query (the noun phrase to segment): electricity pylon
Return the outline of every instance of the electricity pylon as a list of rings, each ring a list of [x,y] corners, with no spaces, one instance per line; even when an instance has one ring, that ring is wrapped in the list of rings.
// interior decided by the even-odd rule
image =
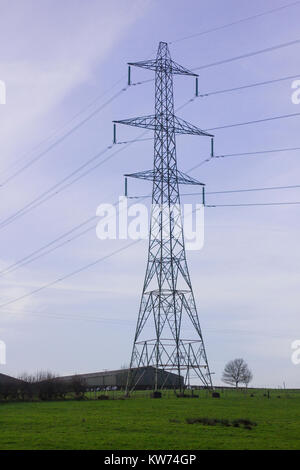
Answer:
[[[135,387],[139,378],[135,377],[138,368],[151,366],[155,368],[153,388],[157,391],[163,384],[158,382],[159,369],[178,372],[180,389],[182,381],[180,377],[184,373],[185,384],[189,383],[190,373],[194,372],[204,386],[212,387],[212,382],[189,273],[186,258],[180,201],[179,184],[204,185],[193,178],[177,170],[176,144],[175,134],[187,134],[214,137],[174,115],[173,82],[173,75],[198,76],[174,62],[171,58],[167,43],[160,42],[156,60],[129,63],[129,67],[134,66],[155,71],[155,115],[115,121],[114,127],[118,123],[154,130],[154,169],[124,176],[153,181],[152,204],[149,243],[148,261],[134,340],[127,385],[127,393]],[[193,331],[193,339],[187,339],[182,336],[182,328],[187,324]],[[148,340],[145,334],[148,326],[152,327],[153,335]]]

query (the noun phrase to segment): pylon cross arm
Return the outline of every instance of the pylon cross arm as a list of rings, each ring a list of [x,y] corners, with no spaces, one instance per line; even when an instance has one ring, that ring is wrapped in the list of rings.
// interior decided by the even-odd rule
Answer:
[[[156,116],[154,115],[149,115],[147,116],[139,117],[126,119],[122,120],[113,121],[115,125],[116,124],[121,124],[128,125],[136,127],[146,128],[151,130],[155,130],[157,127],[156,120]]]
[[[182,134],[197,135],[202,136],[215,137],[214,136],[199,128],[178,117],[174,116],[174,124],[175,132],[178,134]]]
[[[169,175],[165,172],[160,175],[155,174],[154,170],[148,170],[124,175],[125,177],[129,177],[146,180],[152,181],[155,179],[160,179],[162,178],[164,182],[168,183],[176,182],[176,180],[179,184],[192,185],[197,185],[204,186],[204,184],[192,177],[178,170],[176,174],[172,175]]]
[[[146,60],[148,61],[131,62],[127,64],[130,66],[134,66],[138,67],[143,68],[157,72],[157,71],[161,71],[178,75],[184,75],[197,77],[199,75],[195,73],[178,64],[172,60]]]
[[[164,120],[161,116],[151,115],[146,116],[114,121],[113,120],[114,124],[120,124],[127,125],[144,128],[151,130],[158,131],[174,132],[178,134],[186,134],[204,136],[213,137],[213,135],[208,133],[178,117],[172,115],[170,120]]]

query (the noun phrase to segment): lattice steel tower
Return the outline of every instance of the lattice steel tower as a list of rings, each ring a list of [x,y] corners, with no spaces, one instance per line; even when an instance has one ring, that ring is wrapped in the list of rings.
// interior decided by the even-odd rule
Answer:
[[[212,382],[186,259],[180,204],[179,184],[202,185],[198,181],[183,173],[177,169],[175,133],[214,137],[174,115],[173,74],[198,76],[171,60],[168,44],[160,41],[156,60],[129,63],[129,67],[135,66],[155,71],[155,115],[123,120],[113,122],[150,129],[154,131],[154,166],[152,170],[126,175],[132,177],[153,181],[152,206],[150,228],[148,260],[130,365],[131,372],[127,385],[128,391],[136,386],[136,368],[148,366],[152,366],[156,369],[154,387],[155,391],[164,384],[159,383],[160,368],[169,371],[177,371],[178,375],[183,375],[187,385],[192,371],[198,376],[204,386],[212,387]],[[186,327],[193,330],[193,339],[186,339],[183,332]],[[151,339],[146,338],[147,326],[153,327]]]

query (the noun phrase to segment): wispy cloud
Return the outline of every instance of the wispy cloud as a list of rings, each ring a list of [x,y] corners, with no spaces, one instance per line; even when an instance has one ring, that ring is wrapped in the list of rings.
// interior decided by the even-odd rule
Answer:
[[[0,62],[1,79],[5,81],[7,86],[7,104],[1,108],[0,120],[1,132],[1,165],[8,163],[13,154],[29,142],[35,142],[40,131],[51,122],[51,114],[76,87],[94,79],[94,71],[108,55],[112,48],[133,23],[145,12],[149,0],[126,1],[121,3],[115,0],[110,2],[90,0],[88,6],[83,2],[68,0],[61,3],[45,0],[41,2],[34,0],[15,0],[13,9],[10,2],[1,2],[0,41],[2,52]]]

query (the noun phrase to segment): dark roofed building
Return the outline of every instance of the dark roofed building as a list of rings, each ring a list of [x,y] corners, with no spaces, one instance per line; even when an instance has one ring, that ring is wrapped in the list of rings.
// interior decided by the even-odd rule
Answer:
[[[68,376],[60,377],[59,379],[67,382],[72,380],[75,377],[79,378],[84,381],[88,389],[107,389],[111,388],[116,389],[125,389],[128,375],[128,369],[119,369],[121,370],[105,371],[93,373],[81,374],[74,376]],[[152,389],[155,381],[156,368],[150,366],[148,367],[144,367],[131,369],[131,373],[133,374],[135,387],[137,389]],[[181,382],[182,387],[185,381],[181,375],[180,380],[178,375],[158,368],[157,375],[158,388],[168,388],[170,389],[179,388]]]
[[[2,385],[15,384],[19,384],[23,381],[14,377],[10,376],[0,373],[0,386]]]

